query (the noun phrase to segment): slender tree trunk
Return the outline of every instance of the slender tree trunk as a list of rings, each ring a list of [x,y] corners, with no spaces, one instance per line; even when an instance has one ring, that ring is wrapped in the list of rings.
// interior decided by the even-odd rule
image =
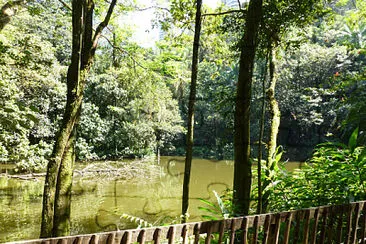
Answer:
[[[258,164],[257,169],[258,183],[258,197],[257,210],[257,214],[261,214],[262,212],[262,205],[263,207],[262,198],[262,177],[261,179],[262,173],[262,152],[264,128],[265,119],[266,99],[266,88],[267,68],[268,57],[266,56],[265,60],[265,64],[262,73],[262,106],[261,110],[260,127],[259,139],[258,148]]]
[[[71,193],[73,174],[73,168],[75,160],[75,155],[74,146],[76,138],[76,127],[75,127],[69,140],[64,153],[59,170],[58,179],[56,187],[55,204],[54,216],[53,231],[53,236],[62,236],[69,235],[71,226],[70,218],[71,208]]]
[[[75,160],[74,148],[77,126],[80,116],[84,89],[87,75],[93,62],[95,52],[102,30],[107,26],[114,8],[116,4],[116,0],[112,0],[105,18],[98,26],[93,37],[93,25],[92,20],[93,16],[94,4],[92,0],[72,0],[72,28],[73,26],[71,63],[68,70],[67,79],[67,101],[62,125],[55,144],[51,158],[48,164],[45,182],[43,200],[41,231],[42,238],[60,235],[65,235],[69,234],[70,226],[70,214],[71,194],[73,165]]]
[[[267,98],[269,105],[270,122],[270,126],[268,146],[268,153],[266,162],[266,166],[267,172],[266,171],[267,179],[264,181],[263,186],[265,188],[271,183],[271,179],[268,179],[271,171],[277,167],[277,162],[275,161],[277,144],[277,137],[279,129],[280,121],[280,111],[276,100],[274,95],[275,93],[275,88],[277,80],[276,69],[276,60],[275,58],[276,52],[274,47],[269,47],[269,58],[270,62],[269,66],[270,74],[269,87],[267,90]],[[263,212],[267,212],[269,192],[263,195]]]
[[[252,79],[254,62],[257,43],[257,34],[262,15],[262,0],[250,0],[246,20],[245,30],[242,42],[240,61],[239,75],[237,87],[234,121],[234,176],[234,189],[233,202],[235,209],[237,215],[248,215],[250,203],[251,181],[252,175],[250,157],[250,106]]]
[[[270,82],[269,87],[267,91],[267,96],[269,105],[270,121],[270,129],[268,146],[267,165],[268,169],[274,169],[275,165],[274,166],[276,153],[277,143],[277,138],[279,129],[280,121],[280,112],[279,107],[274,95],[275,93],[275,88],[277,80],[276,67],[276,49],[272,47],[270,51]]]
[[[71,149],[72,142],[69,142],[72,131],[80,113],[82,97],[77,94],[79,79],[79,71],[81,43],[82,27],[82,0],[73,0],[72,7],[73,8],[72,15],[73,37],[71,63],[68,70],[67,79],[67,101],[62,125],[53,150],[52,156],[48,164],[43,197],[42,219],[41,226],[41,233],[40,237],[49,237],[53,235],[55,207],[56,189],[62,159],[65,157],[65,151]]]
[[[193,147],[194,120],[194,107],[196,95],[196,88],[198,68],[198,56],[199,46],[201,27],[201,10],[202,0],[196,0],[196,11],[195,30],[193,47],[192,66],[191,80],[189,101],[188,108],[188,128],[186,140],[186,151],[185,166],[183,187],[182,206],[182,223],[185,223],[187,219],[188,208],[189,204],[189,189],[191,168]]]

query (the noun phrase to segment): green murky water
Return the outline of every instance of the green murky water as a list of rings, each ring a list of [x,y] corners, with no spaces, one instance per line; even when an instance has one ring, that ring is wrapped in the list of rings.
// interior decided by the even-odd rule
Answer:
[[[162,157],[160,164],[160,173],[152,179],[114,180],[86,180],[75,176],[73,188],[72,205],[72,234],[78,234],[98,232],[136,227],[136,223],[131,222],[126,216],[138,216],[152,224],[170,223],[178,220],[181,207],[181,191],[183,179],[182,173],[184,168],[183,158]],[[39,234],[43,186],[43,178],[36,180],[23,180],[0,177],[0,242],[30,239],[38,238]],[[199,221],[203,212],[197,208],[204,205],[199,199],[201,198],[214,200],[213,190],[219,193],[232,186],[233,161],[215,161],[199,159],[194,159],[192,165],[190,197],[190,221]],[[300,168],[299,163],[289,163],[288,168]],[[124,213],[126,217],[121,217]]]

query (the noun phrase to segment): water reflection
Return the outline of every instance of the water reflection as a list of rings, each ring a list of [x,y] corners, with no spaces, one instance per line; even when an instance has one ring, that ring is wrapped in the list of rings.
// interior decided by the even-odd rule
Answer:
[[[98,232],[119,229],[134,228],[140,223],[139,219],[132,219],[133,216],[137,216],[155,225],[179,221],[181,206],[181,198],[184,164],[183,158],[162,157],[158,174],[154,174],[154,177],[125,180],[116,179],[110,180],[104,178],[96,179],[97,178],[87,179],[79,177],[74,178],[71,211],[72,234],[78,234]],[[26,181],[0,177],[0,242],[38,238],[39,234],[42,201],[43,179],[36,181],[32,180]],[[232,187],[233,163],[229,161],[215,161],[199,159],[194,159],[192,164],[190,198],[190,221],[199,221],[203,213],[197,208],[203,205],[199,198],[214,199],[213,190],[220,193]]]

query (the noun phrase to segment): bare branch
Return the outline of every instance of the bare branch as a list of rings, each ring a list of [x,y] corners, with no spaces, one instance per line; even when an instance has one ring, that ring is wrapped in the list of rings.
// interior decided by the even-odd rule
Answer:
[[[72,11],[71,5],[70,7],[65,1],[62,0],[59,0],[62,5],[67,9],[71,11]]]
[[[111,47],[116,49],[123,53],[126,53],[132,60],[132,61],[142,68],[144,69],[148,69],[145,67],[133,58],[133,57],[127,50],[123,49],[120,47],[114,45],[109,38],[103,35],[100,36],[102,37],[109,43]]]
[[[241,9],[239,10],[231,10],[223,12],[215,13],[210,13],[202,14],[202,17],[211,16],[217,16],[229,14],[238,13],[245,13],[246,11]]]
[[[97,46],[98,42],[98,41],[104,28],[108,25],[110,19],[113,12],[113,10],[117,2],[117,0],[112,0],[111,4],[110,5],[107,13],[104,20],[100,23],[96,29],[93,39],[93,45],[92,47],[94,53]]]
[[[151,9],[158,9],[162,10],[169,11],[169,9],[165,7],[158,6],[154,5],[156,6],[150,6],[145,8],[141,8],[135,7],[135,10],[138,11],[145,11]]]

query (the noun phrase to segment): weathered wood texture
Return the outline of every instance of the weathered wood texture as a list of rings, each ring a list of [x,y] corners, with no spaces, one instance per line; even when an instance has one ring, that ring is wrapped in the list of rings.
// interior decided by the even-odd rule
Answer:
[[[208,222],[199,222],[139,229],[124,230],[111,232],[35,240],[15,242],[12,243],[23,243],[34,244],[47,243],[52,244],[65,243],[120,243],[124,244],[135,243],[207,243],[268,243],[270,244],[281,243],[361,243],[366,244],[365,236],[366,230],[366,200],[348,204],[332,206],[325,206],[294,211],[248,216]]]

